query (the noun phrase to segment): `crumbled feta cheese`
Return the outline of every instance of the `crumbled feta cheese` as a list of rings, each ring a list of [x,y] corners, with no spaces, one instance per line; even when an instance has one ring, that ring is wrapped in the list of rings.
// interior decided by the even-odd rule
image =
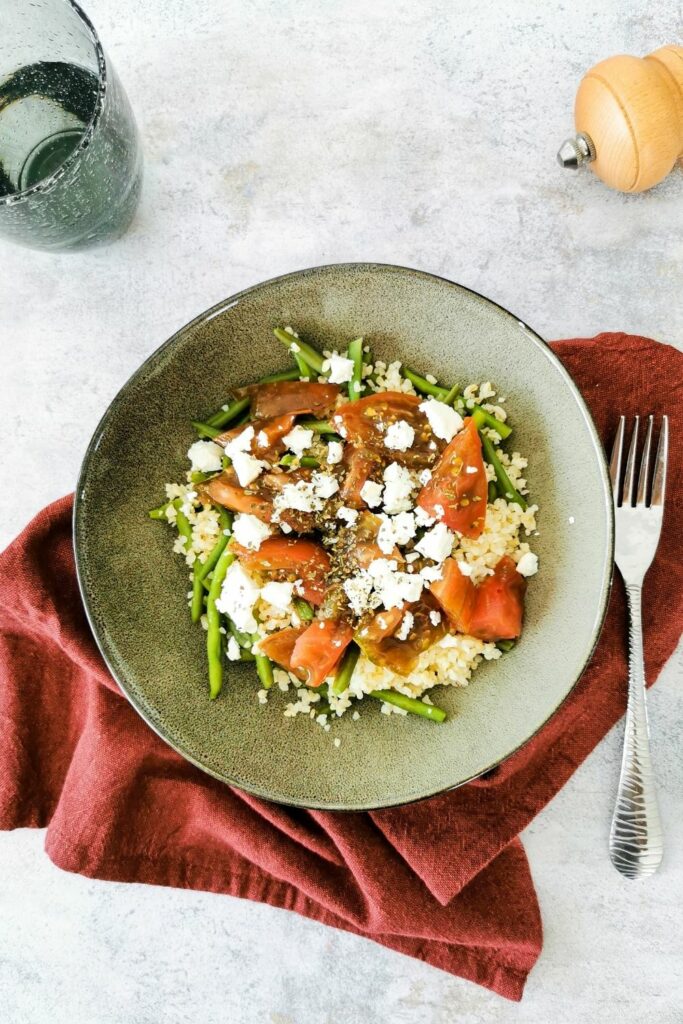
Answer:
[[[313,440],[314,432],[297,424],[288,434],[283,437],[283,442],[289,450],[299,457],[301,457],[304,451],[311,447]]]
[[[467,577],[471,577],[473,570],[473,566],[463,560],[458,560],[456,563],[459,570],[462,575]]]
[[[319,499],[323,501],[329,498],[339,490],[339,484],[337,479],[334,475],[323,472],[314,472],[312,478],[312,483],[315,495]]]
[[[253,608],[259,596],[260,590],[258,586],[244,570],[237,560],[229,566],[222,588],[221,593],[216,602],[217,609],[230,617],[238,630],[248,633],[255,633],[258,625],[253,613]]]
[[[239,661],[241,656],[240,651],[240,647],[235,637],[231,635],[228,640],[226,649],[227,659],[231,661]]]
[[[337,518],[345,522],[348,526],[352,526],[358,518],[359,512],[356,510],[342,505],[337,512]]]
[[[405,546],[416,534],[415,517],[412,512],[402,512],[392,518],[383,513],[380,514],[381,523],[378,534],[377,541],[381,551],[386,554],[391,554],[395,546]]]
[[[246,487],[256,479],[268,466],[267,462],[257,459],[246,452],[242,451],[236,451],[231,456],[233,467],[236,473],[241,487]]]
[[[428,527],[434,525],[436,519],[430,516],[421,506],[417,506],[414,513],[415,515],[416,525],[419,527]]]
[[[343,446],[341,442],[336,441],[332,441],[328,443],[327,454],[327,463],[331,465],[337,464],[341,462],[343,455]]]
[[[339,384],[346,383],[352,379],[354,367],[354,362],[353,360],[340,355],[336,352],[332,352],[329,358],[323,362],[323,371],[327,372],[329,382]]]
[[[414,615],[410,612],[406,612],[402,620],[399,628],[394,635],[398,640],[403,641],[407,640],[414,623]]]
[[[445,524],[440,522],[426,532],[415,548],[420,553],[436,562],[440,563],[450,555],[455,537]]]
[[[261,599],[269,604],[283,611],[287,611],[291,606],[294,584],[290,582],[277,582],[273,581],[265,584],[261,591]]]
[[[384,445],[387,449],[405,452],[413,445],[415,434],[414,428],[405,420],[398,420],[390,425],[386,432],[384,440]]]
[[[420,472],[418,478],[421,485],[424,486],[431,480],[432,474],[431,470],[428,468],[426,468]]]
[[[192,471],[209,473],[220,470],[222,466],[221,460],[224,453],[222,447],[211,440],[207,441],[199,440],[192,444],[187,453],[187,455],[191,462]]]
[[[256,443],[258,447],[263,448],[267,448],[269,444],[268,436],[265,431],[261,430],[257,435],[256,439]]]
[[[439,504],[435,504],[434,509],[435,516],[438,520],[442,520],[445,515],[445,511],[443,505]]]
[[[430,622],[435,626],[439,625],[442,617],[440,611],[432,609],[429,613]]]
[[[412,563],[420,558],[419,552],[413,551],[405,555],[405,559],[407,563]]]
[[[250,424],[238,435],[229,442],[225,447],[225,453],[232,459],[237,452],[249,452],[255,435],[254,427]]]
[[[258,550],[262,543],[271,533],[269,526],[254,515],[246,513],[240,513],[235,516],[233,524],[233,537],[238,544],[250,550]]]
[[[413,477],[407,468],[394,462],[388,465],[383,473],[384,485],[384,495],[383,500],[384,508],[387,513],[394,514],[404,511],[409,511],[412,507],[410,497],[414,486]]]
[[[374,583],[374,588],[381,603],[388,610],[402,607],[404,603],[412,603],[418,600],[423,588],[423,581],[420,576],[396,571],[397,564],[394,559],[375,559],[369,565],[368,572]]]
[[[364,484],[360,492],[360,496],[371,509],[381,504],[383,488],[381,484],[368,480]]]
[[[288,534],[292,532],[292,527],[287,524],[288,523],[283,522],[279,523],[281,531],[285,534]]]
[[[362,570],[356,574],[345,579],[343,583],[343,588],[348,600],[350,606],[355,615],[361,616],[370,606],[370,596],[373,589],[373,580],[369,573]]]
[[[420,576],[425,583],[429,583],[437,581],[443,578],[442,568],[439,564],[434,566],[430,566],[423,568],[420,572]]]
[[[522,555],[517,564],[517,570],[522,576],[527,577],[534,575],[538,570],[538,556],[529,550]]]
[[[450,406],[433,398],[428,398],[420,404],[419,408],[426,416],[433,432],[437,437],[449,442],[463,428],[463,420],[457,411]]]

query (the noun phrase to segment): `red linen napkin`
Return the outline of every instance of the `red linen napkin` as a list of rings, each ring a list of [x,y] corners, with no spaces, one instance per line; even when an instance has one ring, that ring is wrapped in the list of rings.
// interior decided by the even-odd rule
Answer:
[[[621,583],[615,585],[601,642],[579,685],[555,716],[532,741],[487,776],[443,796],[401,808],[366,814],[311,812],[270,804],[217,782],[180,758],[144,724],[110,678],[88,629],[77,588],[71,546],[71,498],[64,498],[41,512],[0,558],[0,828],[47,827],[46,850],[57,866],[97,878],[154,883],[221,892],[270,903],[369,938],[518,1000],[542,946],[540,914],[526,856],[517,834],[553,796],[624,711],[626,696],[625,608]],[[670,481],[662,542],[645,587],[644,614],[647,677],[651,684],[677,644],[683,624],[682,505],[676,486],[683,470],[683,438],[679,411],[683,403],[683,354],[649,339],[605,333],[595,339],[558,342],[554,347],[581,387],[604,439],[612,439],[619,414],[668,413],[671,418]]]

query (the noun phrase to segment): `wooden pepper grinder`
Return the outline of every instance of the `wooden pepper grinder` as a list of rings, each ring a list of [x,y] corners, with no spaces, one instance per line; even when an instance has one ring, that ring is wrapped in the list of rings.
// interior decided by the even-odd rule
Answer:
[[[575,104],[576,136],[564,142],[557,155],[561,166],[572,169],[588,164],[601,180],[611,187],[626,192],[641,192],[657,184],[667,176],[683,153],[683,47],[671,45],[660,49],[643,58],[624,55],[614,56],[595,65],[580,82]]]

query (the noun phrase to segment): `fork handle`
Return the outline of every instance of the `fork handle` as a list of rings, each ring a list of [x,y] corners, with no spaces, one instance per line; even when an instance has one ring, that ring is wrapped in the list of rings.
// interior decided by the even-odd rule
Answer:
[[[616,804],[613,815],[609,841],[610,857],[615,868],[627,878],[640,878],[654,873],[661,863],[663,852],[663,838],[650,751],[644,667],[641,602],[642,585],[626,586],[629,610],[629,678],[623,754]]]

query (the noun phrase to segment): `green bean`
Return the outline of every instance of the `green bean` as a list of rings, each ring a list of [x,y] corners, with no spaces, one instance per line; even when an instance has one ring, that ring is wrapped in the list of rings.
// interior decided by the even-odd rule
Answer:
[[[199,622],[203,610],[204,598],[204,582],[206,578],[213,570],[227,545],[232,528],[233,515],[223,508],[219,508],[219,517],[222,533],[203,564],[196,559],[193,568],[193,591],[191,607],[191,617],[193,622]]]
[[[193,420],[192,425],[201,438],[213,439],[222,433],[220,428],[211,424]]]
[[[251,651],[251,648],[258,638],[256,635],[248,634],[237,629],[232,619],[228,619],[228,627],[230,632],[236,639],[240,647]]]
[[[394,690],[374,690],[368,695],[374,698],[393,705],[413,714],[441,723],[447,718],[443,710],[435,706],[413,698],[408,697]]]
[[[402,367],[402,375],[409,380],[417,390],[424,394],[432,396],[443,402],[449,393],[448,389],[432,383],[423,377],[406,367]]]
[[[332,709],[328,701],[322,700],[319,702],[311,705],[315,713],[315,717],[322,715],[329,715]]]
[[[314,616],[314,610],[309,602],[301,598],[295,597],[292,602],[295,612],[302,621],[309,622],[313,620]]]
[[[319,375],[323,374],[323,357],[313,347],[293,334],[280,328],[274,328],[274,334],[277,339],[286,345],[290,352],[294,355],[300,355],[303,360]]]
[[[268,689],[272,686],[274,681],[273,670],[273,664],[267,656],[262,654],[255,654],[255,660],[257,673],[264,689]]]
[[[512,432],[512,428],[483,408],[475,403],[465,402],[466,406],[472,413],[472,417],[479,429],[485,426],[490,428],[497,432],[502,439],[509,437]]]
[[[249,650],[245,648],[240,648],[240,661],[256,662],[256,656]]]
[[[361,396],[362,382],[363,356],[363,338],[359,337],[351,341],[348,346],[347,357],[353,361],[353,370],[351,379],[348,383],[348,392],[350,401],[358,400]]]
[[[505,469],[500,460],[490,439],[485,435],[480,433],[481,441],[485,460],[492,466],[496,474],[497,486],[500,496],[511,502],[518,504],[523,509],[527,509],[527,503],[520,493],[516,490],[509,478]]]
[[[177,511],[175,524],[179,534],[186,540],[185,551],[189,551],[192,540],[192,529],[188,520],[182,509],[182,500],[179,498],[173,501],[173,505]]]
[[[458,386],[456,383],[450,390],[443,399],[444,404],[450,405],[454,405],[457,399],[462,397]]]
[[[162,520],[168,522],[166,512],[171,502],[167,502],[162,505],[149,511],[148,515],[151,519],[158,520]]]
[[[232,465],[232,461],[229,456],[225,455],[221,457],[221,463],[223,470],[230,468]]]
[[[306,429],[313,430],[315,434],[324,435],[329,435],[333,439],[338,439],[339,437],[334,428],[328,421],[316,420],[301,421],[301,426]]]
[[[260,384],[265,384],[289,381],[294,381],[299,379],[299,372],[297,368],[291,368],[286,370],[271,374],[262,378],[257,382]]]
[[[494,502],[498,497],[498,490],[495,480],[488,481],[488,502]]]
[[[210,479],[217,475],[216,472],[210,472],[194,471],[190,473],[190,483],[200,483],[205,482]]]
[[[503,652],[508,652],[514,648],[516,643],[515,639],[507,639],[505,640],[501,640],[496,643],[496,647]]]
[[[227,404],[227,408],[222,408],[218,410],[205,421],[206,425],[216,428],[218,433],[235,420],[242,414],[249,409],[251,400],[250,397],[243,397]]]
[[[347,649],[341,661],[331,688],[331,692],[335,695],[339,695],[347,689],[358,660],[360,653],[360,649],[357,644],[352,642]]]
[[[311,368],[297,351],[296,353],[292,353],[297,366],[298,379],[309,381],[313,375],[313,372]]]
[[[283,466],[291,466],[298,460],[299,465],[304,468],[319,468],[320,462],[315,457],[305,456],[298,457],[291,453],[288,453],[279,460],[279,464]]]
[[[221,621],[221,615],[215,604],[219,597],[226,574],[235,557],[234,553],[226,547],[220,556],[214,569],[210,589],[207,600],[207,653],[209,676],[209,689],[210,699],[216,699],[221,691],[223,683],[222,635],[220,631]]]

